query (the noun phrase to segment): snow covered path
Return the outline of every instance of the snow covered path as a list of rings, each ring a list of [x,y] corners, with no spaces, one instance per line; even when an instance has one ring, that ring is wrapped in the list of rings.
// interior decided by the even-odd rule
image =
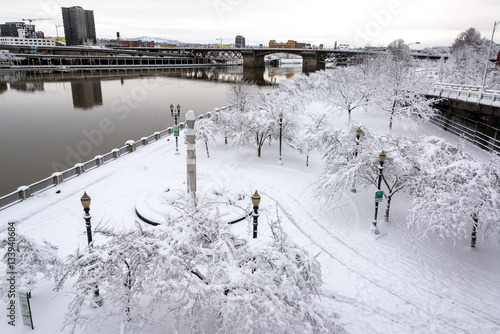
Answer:
[[[374,239],[369,230],[373,213],[373,189],[343,194],[340,200],[329,208],[323,207],[314,193],[314,183],[321,170],[321,159],[317,154],[310,157],[310,167],[305,167],[305,157],[285,147],[283,153],[284,166],[277,165],[277,144],[264,145],[262,158],[256,158],[256,147],[230,148],[219,142],[207,159],[203,149],[198,150],[198,186],[201,191],[215,187],[225,191],[243,191],[249,195],[257,189],[262,197],[259,223],[259,238],[267,238],[270,234],[266,219],[275,219],[277,214],[290,238],[313,254],[317,254],[322,267],[325,285],[321,295],[322,302],[337,313],[349,333],[482,333],[489,334],[500,333],[500,263],[497,246],[488,241],[480,242],[474,251],[468,247],[468,240],[464,240],[453,247],[447,244],[438,244],[433,240],[421,240],[406,228],[405,214],[408,204],[403,195],[394,198],[389,224],[378,220],[382,235]],[[174,188],[185,189],[185,144],[180,139],[180,156],[174,156],[174,142],[163,140],[141,148],[136,152],[80,176],[37,195],[22,203],[0,212],[0,231],[4,231],[8,221],[17,221],[17,230],[40,241],[44,239],[59,246],[59,255],[64,256],[86,242],[80,198],[85,190],[92,198],[91,212],[94,227],[101,221],[109,225],[130,226],[138,219],[134,212],[135,201],[144,193],[156,189]],[[67,296],[61,295],[51,298],[50,284],[44,283],[34,292],[33,309],[36,333],[55,333],[61,330]],[[21,333],[24,329],[19,325],[14,328],[8,325],[3,312],[0,316],[0,333]],[[251,239],[250,221],[236,224],[235,228]],[[431,132],[440,132],[430,125]],[[382,202],[380,213],[386,207]]]
[[[262,194],[277,202],[279,213],[288,224],[285,230],[296,229],[291,235],[314,254],[319,253],[327,286],[325,298],[333,298],[332,305],[336,310],[335,303],[340,301],[344,304],[340,313],[342,319],[350,324],[347,328],[356,328],[355,332],[406,333],[497,333],[500,329],[499,313],[500,287],[499,276],[452,257],[417,239],[406,227],[403,214],[398,212],[392,216],[391,223],[381,226],[389,234],[377,240],[369,234],[370,219],[359,213],[356,200],[369,203],[371,194],[346,195],[341,203],[327,215],[311,196],[300,195],[304,190],[294,186],[287,189],[286,196],[283,196],[283,183],[278,190],[270,185]],[[359,315],[360,309],[367,313],[362,317],[372,318],[369,327]],[[302,173],[295,178],[305,177]],[[489,287],[486,291],[481,287]]]

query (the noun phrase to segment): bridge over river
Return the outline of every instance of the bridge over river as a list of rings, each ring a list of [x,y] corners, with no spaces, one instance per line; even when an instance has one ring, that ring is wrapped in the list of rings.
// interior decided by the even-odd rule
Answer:
[[[336,65],[346,65],[357,64],[365,57],[379,53],[379,51],[367,50],[346,50],[334,49],[272,48],[233,48],[229,47],[215,48],[173,47],[171,48],[126,48],[123,50],[132,51],[147,51],[148,53],[157,52],[161,54],[174,56],[187,55],[193,58],[195,63],[203,63],[207,60],[243,60],[243,67],[248,68],[259,68],[265,66],[264,57],[271,54],[282,53],[292,54],[301,56],[303,60],[303,67],[305,71],[324,69],[327,63],[332,63]],[[436,60],[441,59],[442,55],[435,55],[413,52],[411,56],[421,59],[432,59]]]
[[[310,49],[272,48],[229,48],[185,47],[154,48],[142,47],[137,48],[129,47],[123,47],[111,49],[107,48],[61,47],[39,47],[37,53],[33,55],[33,50],[28,46],[14,46],[0,45],[0,49],[4,49],[25,57],[35,58],[42,55],[46,58],[50,57],[53,64],[64,64],[64,56],[84,57],[93,61],[78,62],[83,66],[101,64],[110,65],[141,65],[147,66],[184,64],[185,65],[194,65],[235,62],[242,63],[244,68],[261,68],[265,66],[264,57],[271,54],[282,53],[292,54],[301,56],[303,60],[303,70],[308,71],[324,69],[327,63],[338,65],[349,65],[358,63],[367,56],[374,55],[381,52],[373,50]],[[414,58],[439,60],[443,56],[417,52],[410,53]],[[122,57],[121,61],[115,57]]]

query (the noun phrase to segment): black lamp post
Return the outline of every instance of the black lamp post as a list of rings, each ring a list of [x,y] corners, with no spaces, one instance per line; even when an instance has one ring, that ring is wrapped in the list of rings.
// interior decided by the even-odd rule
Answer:
[[[279,143],[279,164],[282,165],[282,128],[283,118],[283,114],[284,113],[280,112],[279,117],[280,132]]]
[[[91,221],[91,216],[89,212],[90,208],[91,198],[84,191],[84,195],[81,198],[81,203],[83,207],[85,212],[83,217],[86,223],[86,227],[88,243],[89,247],[92,247],[91,243],[92,243]]]
[[[83,217],[86,223],[87,236],[89,248],[90,250],[92,246],[91,218],[90,212],[89,214],[90,208],[91,198],[84,191],[84,195],[81,198],[81,203],[84,209],[85,213]],[[99,292],[99,288],[97,284],[95,284],[93,299],[94,303],[96,303],[92,306],[96,305],[100,308],[103,304],[103,300],[102,296],[100,296]]]
[[[386,156],[385,152],[383,150],[379,155],[379,161],[378,172],[379,170],[378,177],[378,188],[377,186],[378,191],[380,191],[383,172],[383,166]],[[375,202],[375,208],[374,221],[373,219],[371,230],[373,234],[378,235],[379,231],[377,225],[378,204],[381,199],[379,200],[378,201],[376,197]]]
[[[256,190],[254,194],[252,197],[253,210],[254,210],[252,214],[253,218],[253,238],[257,238],[257,230],[259,213],[258,212],[258,208],[260,201],[261,198],[257,191]]]
[[[358,127],[358,129],[356,131],[356,147],[354,155],[356,158],[358,155],[358,150],[360,139],[360,137],[362,133],[362,131],[360,127]],[[356,193],[356,190],[355,185],[353,180],[353,186],[352,184],[351,192]]]
[[[174,111],[174,107],[172,103],[170,106],[171,114],[171,116],[174,117],[174,134],[176,142],[176,150],[175,154],[177,155],[179,154],[178,143],[178,139],[177,118],[180,114],[180,110],[181,108],[179,104],[178,104],[176,109]],[[175,133],[177,130],[177,136],[176,133]]]

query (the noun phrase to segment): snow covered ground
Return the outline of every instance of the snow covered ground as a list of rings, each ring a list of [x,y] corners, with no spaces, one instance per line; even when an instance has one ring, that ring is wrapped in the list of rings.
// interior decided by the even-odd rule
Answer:
[[[285,146],[283,150],[283,165],[278,164],[278,146],[275,142],[262,148],[262,158],[257,158],[256,147],[231,148],[225,145],[220,137],[216,146],[211,148],[209,159],[200,145],[197,152],[198,186],[200,190],[216,187],[226,191],[241,191],[250,196],[257,189],[261,196],[259,227],[259,238],[268,238],[271,233],[265,221],[278,214],[291,239],[313,254],[317,254],[323,270],[324,287],[320,296],[323,303],[338,314],[348,333],[358,334],[393,333],[500,333],[500,271],[499,246],[492,241],[480,239],[476,249],[470,249],[468,240],[459,241],[455,246],[430,239],[421,240],[407,229],[405,219],[408,203],[403,193],[393,199],[390,222],[384,224],[379,213],[380,237],[374,238],[370,231],[374,208],[374,188],[364,192],[344,193],[341,200],[325,208],[314,194],[312,185],[321,171],[321,158],[318,153],[310,157],[308,168],[305,164],[305,157]],[[8,222],[15,222],[16,230],[39,241],[46,240],[58,246],[61,258],[87,243],[80,197],[86,192],[92,197],[91,212],[93,225],[103,222],[110,226],[131,227],[138,219],[135,213],[135,203],[140,197],[154,189],[186,189],[186,148],[183,138],[179,140],[181,155],[175,155],[175,141],[161,140],[141,148],[137,151],[59,185],[0,212],[0,230],[3,238]],[[42,282],[33,292],[31,302],[35,333],[60,333],[69,298],[66,294],[55,295],[49,282]],[[430,123],[416,129],[404,127],[396,121],[393,131],[417,136],[425,134],[444,136],[453,144],[459,141]],[[388,119],[354,111],[353,121],[363,123],[374,132],[386,132]],[[22,326],[19,310],[15,328],[8,325],[4,306],[0,315],[0,333],[24,333],[32,330]],[[251,223],[248,219],[233,226],[252,242]],[[487,153],[466,144],[466,150],[478,157],[487,159]],[[307,108],[312,111],[325,109],[320,103],[313,103]],[[346,126],[347,116],[338,118],[337,126]],[[379,212],[383,212],[386,203],[382,202]]]

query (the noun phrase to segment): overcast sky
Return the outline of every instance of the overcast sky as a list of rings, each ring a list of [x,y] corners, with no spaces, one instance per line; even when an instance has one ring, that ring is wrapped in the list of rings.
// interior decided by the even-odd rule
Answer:
[[[93,0],[78,1],[64,0],[24,0],[5,3],[0,13],[0,22],[19,21],[23,18],[51,18],[35,22],[37,30],[43,30],[47,36],[56,36],[55,24],[62,24],[61,7],[79,6],[94,11],[97,38],[113,38],[119,30],[122,38],[146,36],[166,38],[195,43],[220,43],[221,36],[226,44],[233,43],[236,35],[245,35],[247,45],[268,44],[269,40],[285,41],[289,39],[318,45],[333,46],[335,42],[353,47],[371,46],[385,46],[396,38],[402,38],[408,43],[421,42],[420,46],[413,45],[412,49],[430,46],[449,46],[460,32],[472,27],[478,29],[484,38],[491,38],[494,21],[500,21],[500,0],[294,0],[123,0],[119,1]],[[500,43],[500,25],[495,38],[496,43]],[[58,34],[64,35],[62,26]]]

